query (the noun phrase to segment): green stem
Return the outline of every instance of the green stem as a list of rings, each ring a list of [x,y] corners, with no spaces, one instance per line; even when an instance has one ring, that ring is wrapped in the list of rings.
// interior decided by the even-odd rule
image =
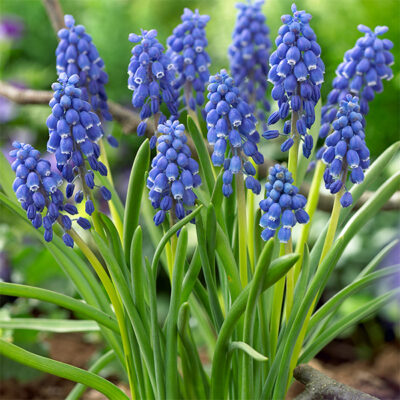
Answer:
[[[285,285],[285,275],[274,285],[273,291],[274,291],[272,307],[270,326],[270,345],[271,363],[275,356],[279,333],[280,321],[281,323],[282,309],[283,297]],[[285,254],[285,248],[284,243],[280,245],[279,258]]]
[[[239,264],[240,280],[243,288],[248,284],[247,262],[247,240],[246,217],[246,203],[243,178],[243,173],[238,173],[234,175],[236,179],[237,203],[238,231],[239,235]]]
[[[294,143],[292,147],[291,147],[289,151],[288,166],[288,170],[291,172],[293,180],[293,184],[296,185],[297,172],[298,158],[298,153],[300,140],[300,136],[298,132],[297,131],[296,123],[298,119],[298,115],[297,111],[292,113],[291,124],[291,131],[293,136],[294,134]]]
[[[310,189],[307,204],[305,209],[308,214],[310,218],[309,223],[302,226],[300,237],[298,242],[296,246],[296,252],[300,254],[301,256],[294,269],[294,282],[296,283],[300,274],[301,268],[304,252],[304,246],[307,242],[309,233],[311,226],[311,222],[317,207],[319,198],[321,182],[322,182],[325,166],[322,161],[317,161],[316,167]]]
[[[123,228],[122,221],[119,215],[116,207],[114,203],[113,197],[108,203],[111,215],[122,243],[123,239]],[[107,174],[107,179],[113,187],[113,180],[107,156],[106,150],[104,144],[103,139],[99,140],[100,150],[100,160],[107,168],[108,173]]]
[[[254,273],[255,263],[255,234],[254,236],[255,228],[255,196],[253,192],[249,190],[248,195],[247,201],[248,223],[248,233],[249,231],[248,240],[248,250],[249,256],[250,266],[252,273]],[[252,162],[252,163],[256,170],[256,174],[255,176],[257,179],[257,173],[258,169],[256,164]]]

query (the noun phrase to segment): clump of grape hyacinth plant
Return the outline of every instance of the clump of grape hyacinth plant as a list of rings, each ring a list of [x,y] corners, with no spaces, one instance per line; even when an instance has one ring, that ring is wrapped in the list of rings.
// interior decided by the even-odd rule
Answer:
[[[178,112],[177,101],[177,94],[171,85],[174,78],[174,67],[169,56],[165,54],[163,45],[157,40],[157,31],[153,29],[149,31],[142,30],[140,35],[132,33],[129,36],[129,41],[135,44],[132,50],[132,56],[128,68],[128,88],[133,91],[132,100],[132,104],[134,108],[140,109],[140,117],[141,121],[137,128],[137,135],[143,136],[147,128],[149,118],[153,117],[154,133],[150,141],[152,149],[156,144],[156,132],[158,123],[164,123],[166,118],[160,110],[161,103],[165,103],[172,116],[177,116]]]
[[[311,15],[303,11],[298,11],[294,3],[292,9],[293,15],[283,15],[281,19],[284,24],[279,28],[276,40],[277,49],[270,56],[270,69],[268,79],[273,83],[272,98],[278,102],[279,109],[271,114],[267,121],[268,125],[274,125],[280,120],[284,121],[283,136],[287,138],[280,148],[284,152],[288,151],[298,139],[298,133],[303,143],[303,153],[306,158],[310,156],[313,145],[312,136],[308,134],[307,129],[310,129],[315,121],[315,107],[320,97],[320,89],[323,82],[325,69],[324,64],[320,57],[321,49],[316,40],[316,35],[310,25]],[[273,139],[280,135],[280,131],[269,129],[262,135],[267,139]],[[292,121],[286,120],[292,112]]]
[[[232,43],[229,47],[228,52],[230,63],[231,72],[236,84],[240,91],[242,97],[251,107],[253,112],[261,122],[266,120],[266,114],[270,109],[270,105],[266,98],[268,69],[269,52],[271,45],[269,37],[269,29],[265,22],[266,18],[263,14],[261,8],[265,0],[258,0],[253,2],[239,3],[235,6],[239,10],[234,30],[232,36]]]
[[[104,62],[100,56],[96,47],[92,41],[92,37],[86,32],[84,25],[76,25],[73,16],[65,14],[64,19],[66,28],[63,28],[58,31],[58,36],[60,40],[56,50],[56,66],[58,75],[64,72],[70,77],[76,73],[79,77],[79,81],[77,85],[82,91],[81,99],[90,103],[94,112],[101,118],[108,121],[112,121],[112,117],[109,111],[107,101],[107,95],[105,89],[105,85],[108,81],[108,75],[104,70]],[[117,147],[119,142],[111,135],[108,135],[107,140],[112,146]]]
[[[40,152],[28,144],[17,142],[13,142],[13,149],[9,154],[15,160],[12,164],[12,168],[16,175],[13,185],[13,189],[19,202],[26,213],[33,226],[38,230],[42,225],[44,228],[44,239],[48,242],[52,241],[53,237],[53,226],[58,220],[64,231],[62,238],[65,244],[70,247],[73,247],[74,243],[72,238],[67,231],[71,230],[72,224],[72,219],[66,214],[75,215],[79,212],[74,205],[64,202],[64,196],[62,192],[59,188],[63,182],[61,175],[51,170],[51,165],[48,160],[41,158]],[[78,217],[77,222],[83,229],[90,229],[91,225],[89,221],[82,217]]]
[[[199,174],[199,165],[191,156],[191,151],[187,144],[187,138],[184,132],[185,128],[178,120],[172,121],[168,120],[163,124],[158,124],[158,130],[161,135],[157,138],[157,154],[152,161],[147,183],[148,190],[150,188],[149,198],[155,210],[159,209],[154,217],[154,221],[156,225],[160,225],[165,219],[166,213],[171,210],[178,220],[182,219],[191,212],[189,208],[195,205],[196,196],[193,189],[201,185],[201,178]]]
[[[207,137],[209,144],[214,147],[211,159],[215,166],[223,166],[224,170],[223,179],[223,195],[228,197],[233,193],[232,185],[233,175],[242,172],[246,175],[245,183],[247,188],[259,195],[262,186],[254,177],[256,170],[247,157],[251,157],[254,162],[259,165],[264,162],[264,157],[258,150],[257,144],[260,138],[259,134],[256,128],[256,120],[249,105],[239,96],[240,90],[235,86],[233,78],[224,70],[210,77],[207,96],[209,100],[205,107],[208,132]]]
[[[308,223],[309,217],[307,213],[304,209],[307,201],[305,197],[298,193],[298,188],[293,185],[293,181],[292,174],[285,168],[278,164],[269,169],[268,181],[265,185],[266,193],[266,198],[260,202],[260,208],[264,213],[260,220],[260,226],[264,228],[261,234],[262,238],[266,241],[273,237],[279,227],[278,238],[280,242],[285,243],[289,241],[291,234],[291,230],[297,222],[301,224]]]
[[[378,36],[382,35],[388,31],[388,27],[384,26],[377,26],[374,31],[364,25],[358,25],[358,30],[365,35],[358,39],[355,46],[345,53],[343,62],[336,69],[336,76],[332,83],[333,88],[327,98],[327,103],[322,109],[322,124],[319,135],[321,138],[325,138],[330,132],[330,125],[336,117],[337,110],[341,101],[346,99],[347,94],[357,95],[360,99],[360,113],[365,115],[369,112],[369,107],[368,103],[373,100],[375,96],[375,92],[380,93],[383,89],[383,80],[389,80],[393,77],[393,73],[390,67],[394,62],[393,54],[389,51],[393,48],[393,43],[388,39],[380,39]]]
[[[332,124],[334,131],[325,139],[325,147],[322,157],[322,161],[328,165],[324,173],[324,179],[326,188],[333,194],[339,193],[342,188],[346,188],[340,200],[342,207],[349,207],[352,203],[352,196],[345,186],[348,174],[350,171],[350,181],[354,184],[360,184],[364,179],[364,171],[369,167],[370,163],[369,157],[370,153],[365,141],[365,135],[364,131],[365,121],[363,116],[360,111],[359,99],[348,94],[341,102],[340,107],[335,119]]]
[[[79,76],[75,74],[68,78],[66,73],[60,73],[58,82],[53,83],[52,87],[54,94],[49,104],[52,111],[46,122],[49,132],[47,147],[48,152],[55,154],[57,167],[68,184],[66,188],[66,197],[70,198],[74,195],[76,180],[80,183],[81,189],[76,192],[74,197],[75,203],[81,203],[85,198],[85,210],[90,216],[95,209],[91,196],[91,190],[95,188],[94,171],[98,171],[103,176],[107,176],[107,167],[99,160],[100,148],[97,142],[103,135],[100,119],[92,110],[90,103],[82,99],[82,90],[76,87],[79,81]],[[111,200],[111,192],[103,185],[99,190],[106,201]]]
[[[210,17],[207,15],[200,15],[197,9],[194,12],[186,7],[181,18],[182,22],[173,30],[173,34],[167,40],[168,49],[166,53],[170,56],[176,72],[176,76],[172,84],[175,90],[181,91],[182,87],[184,92],[183,99],[184,104],[192,110],[196,110],[196,106],[201,107],[204,102],[204,93],[205,85],[208,81],[209,75],[210,58],[206,50],[208,43],[206,36],[205,29]]]

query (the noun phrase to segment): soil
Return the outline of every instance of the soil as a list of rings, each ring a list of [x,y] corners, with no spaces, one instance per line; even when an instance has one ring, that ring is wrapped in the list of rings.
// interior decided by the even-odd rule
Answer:
[[[354,360],[354,349],[343,342],[334,341],[319,355],[319,359],[313,360],[310,364],[332,378],[383,400],[393,400],[400,399],[400,343],[394,343],[386,344],[382,349],[373,359],[368,361]],[[74,385],[72,382],[50,375],[45,375],[38,380],[22,384],[14,380],[5,381],[0,384],[0,400],[61,400],[65,398]],[[87,368],[87,363],[98,347],[94,344],[85,342],[81,334],[57,334],[49,339],[50,349],[50,357],[83,368]],[[87,390],[82,399],[87,400],[102,400],[106,398],[94,390]],[[288,399],[292,399],[302,391],[302,385],[296,382],[289,392]],[[126,385],[118,383],[122,390],[127,391]],[[108,377],[112,382],[117,383],[116,377]]]

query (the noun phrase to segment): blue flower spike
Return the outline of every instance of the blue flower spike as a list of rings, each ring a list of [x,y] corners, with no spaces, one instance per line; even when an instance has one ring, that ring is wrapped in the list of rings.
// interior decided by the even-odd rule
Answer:
[[[270,105],[266,98],[266,94],[268,86],[267,75],[268,77],[268,62],[271,45],[269,37],[269,29],[266,23],[266,19],[261,9],[265,0],[257,0],[253,2],[239,3],[235,6],[239,10],[234,30],[232,36],[232,43],[229,47],[228,52],[232,76],[240,91],[242,99],[248,103],[256,117],[261,121],[266,121],[266,114],[270,109]]]
[[[174,70],[174,66],[169,56],[165,54],[163,45],[157,40],[157,31],[153,29],[148,31],[142,30],[140,35],[132,33],[129,36],[129,41],[133,43],[132,54],[128,68],[128,88],[133,91],[132,100],[133,107],[140,110],[140,122],[137,128],[137,132],[138,136],[143,136],[148,128],[148,121],[152,116],[154,120],[154,127],[157,127],[158,123],[164,123],[167,119],[160,110],[161,103],[165,103],[173,119],[178,116],[177,93],[172,86],[175,75]],[[154,130],[154,134],[150,140],[151,149],[155,147],[157,139],[156,134],[156,129]]]
[[[273,125],[280,120],[285,121],[282,135],[286,140],[281,147],[281,151],[286,152],[291,148],[294,142],[293,138],[298,134],[303,142],[303,155],[309,159],[313,145],[313,138],[307,131],[315,123],[315,107],[320,97],[320,89],[324,79],[325,66],[321,58],[321,49],[316,40],[316,36],[309,24],[312,16],[304,11],[298,11],[294,3],[291,8],[293,15],[283,15],[281,19],[283,24],[278,31],[278,35],[275,41],[277,48],[270,56],[270,67],[268,77],[269,81],[273,83],[272,98],[278,102],[279,109],[271,114],[267,121],[267,125]],[[292,128],[289,119],[291,113],[296,113],[296,132],[292,132]],[[269,129],[262,135],[267,139],[275,138],[275,134]]]
[[[79,76],[75,74],[69,77],[64,72],[59,75],[59,81],[53,84],[54,95],[49,104],[52,111],[46,122],[49,132],[47,147],[48,152],[55,154],[58,169],[67,182],[66,193],[67,198],[74,198],[78,204],[85,198],[87,203],[91,201],[90,191],[96,187],[93,171],[97,171],[103,176],[107,176],[107,167],[99,160],[100,148],[97,142],[103,136],[103,132],[100,120],[88,102],[82,99],[82,90],[78,88]],[[105,200],[109,200],[110,196],[105,189],[100,190]],[[74,194],[77,182],[81,188]],[[90,212],[94,206],[90,206],[85,209]]]
[[[210,58],[206,50],[208,43],[205,30],[207,24],[210,18],[208,15],[200,15],[197,9],[194,12],[186,7],[181,18],[182,22],[174,29],[172,34],[167,40],[167,54],[170,56],[176,75],[172,83],[174,89],[180,92],[182,88],[184,93],[183,100],[185,106],[192,110],[196,110],[196,107],[201,107],[204,103],[204,93],[205,85],[208,81],[210,75],[208,69],[210,65]]]
[[[256,128],[256,120],[249,105],[239,96],[240,92],[225,69],[210,77],[207,97],[209,101],[205,106],[207,127],[208,131],[207,137],[208,141],[214,148],[211,160],[215,166],[224,166],[222,193],[228,198],[232,193],[232,185],[233,175],[242,172],[246,175],[245,183],[247,188],[259,195],[262,186],[254,177],[256,172],[254,167],[248,159],[250,157],[258,166],[264,162],[264,157],[258,150],[257,143],[261,140]]]
[[[266,193],[266,198],[260,202],[260,208],[265,213],[261,216],[260,225],[263,229],[261,236],[265,242],[273,237],[278,229],[278,238],[281,243],[287,243],[291,236],[291,231],[297,222],[301,224],[305,224],[309,222],[309,217],[307,213],[304,209],[307,201],[305,197],[298,193],[298,188],[293,185],[293,179],[291,173],[285,168],[278,164],[269,169],[268,181],[265,185]]]
[[[168,210],[179,220],[183,218],[191,212],[190,208],[195,205],[196,196],[193,189],[201,185],[201,178],[199,174],[199,165],[191,156],[191,151],[187,144],[187,138],[184,132],[186,127],[177,120],[173,121],[168,120],[163,124],[159,124],[158,127],[159,136],[157,140],[157,154],[153,159],[151,164],[152,168],[147,179],[147,186],[150,191],[149,198],[155,210],[158,210],[154,217],[154,221],[157,226],[164,222]]]
[[[60,40],[56,50],[56,66],[58,74],[66,73],[68,78],[76,74],[80,77],[77,86],[82,90],[81,99],[90,103],[94,112],[98,115],[99,118],[110,122],[112,118],[108,108],[105,86],[108,81],[108,75],[104,70],[105,64],[92,40],[92,37],[85,31],[85,27],[81,25],[75,25],[75,19],[70,15],[64,15],[65,27],[58,31],[58,36]],[[110,145],[114,147],[118,147],[118,142],[112,135],[108,135],[107,139]]]
[[[323,149],[322,160],[327,166],[324,175],[325,186],[334,195],[344,188],[344,192],[340,200],[342,207],[347,207],[351,205],[353,200],[351,194],[346,188],[346,184],[348,173],[350,176],[350,181],[354,184],[360,184],[364,179],[364,171],[369,167],[370,163],[369,157],[370,153],[365,141],[365,132],[364,134],[365,121],[361,111],[358,98],[348,94],[341,102],[340,107],[335,119],[332,124],[333,133],[326,137],[324,151]]]
[[[9,154],[14,160],[11,166],[16,175],[13,185],[13,189],[19,202],[27,214],[27,218],[31,221],[33,226],[38,230],[42,225],[44,228],[44,239],[49,243],[53,237],[53,225],[58,221],[64,230],[63,241],[68,247],[73,247],[74,243],[68,231],[72,228],[72,220],[69,215],[76,215],[78,212],[75,206],[71,204],[65,203],[64,195],[59,188],[63,181],[62,176],[58,173],[51,170],[51,165],[48,160],[41,158],[40,152],[32,147],[31,145],[18,142],[13,142],[13,149]],[[81,216],[78,220],[78,224],[85,229],[91,228],[90,222]]]
[[[382,39],[378,37],[388,31],[388,27],[384,26],[377,26],[374,31],[364,25],[359,25],[357,29],[365,35],[358,39],[355,46],[346,52],[343,61],[336,70],[336,76],[332,83],[333,88],[329,94],[327,99],[327,103],[322,109],[322,124],[319,135],[321,138],[325,138],[330,132],[331,124],[335,118],[340,104],[350,94],[360,97],[360,113],[365,116],[369,110],[369,102],[373,100],[376,94],[383,90],[383,80],[389,80],[393,77],[393,73],[390,67],[394,62],[393,54],[389,51],[393,48],[393,42],[388,39]]]

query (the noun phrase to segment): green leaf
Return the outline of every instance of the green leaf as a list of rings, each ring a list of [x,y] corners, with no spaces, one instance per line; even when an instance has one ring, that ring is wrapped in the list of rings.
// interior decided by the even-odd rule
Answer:
[[[220,306],[216,284],[212,272],[210,264],[209,253],[214,261],[214,254],[208,252],[208,243],[212,241],[212,237],[206,237],[203,225],[202,219],[203,218],[199,217],[196,222],[196,230],[197,234],[198,248],[199,252],[208,294],[212,314],[212,318],[215,326],[218,332],[222,324],[223,320],[222,310]],[[214,230],[215,233],[215,227]]]
[[[104,394],[109,400],[129,400],[127,396],[115,385],[103,378],[91,372],[57,361],[31,353],[15,345],[0,339],[0,353],[9,358],[20,363],[50,374],[84,384]]]
[[[395,265],[397,266],[387,267],[380,270],[363,276],[341,290],[335,295],[331,298],[313,315],[310,321],[308,328],[309,332],[312,332],[316,325],[332,313],[336,313],[341,304],[348,298],[356,293],[360,290],[374,283],[383,278],[394,274],[399,271],[399,265]]]
[[[169,310],[167,318],[166,347],[166,398],[171,399],[176,399],[179,397],[178,382],[178,370],[177,337],[177,324],[181,298],[181,292],[188,238],[186,227],[181,230],[178,240],[176,251],[175,261],[173,269],[172,280],[171,297]]]
[[[192,211],[192,212],[172,226],[165,234],[162,238],[157,247],[154,254],[152,262],[152,270],[154,275],[157,276],[158,262],[159,264],[160,257],[165,246],[169,240],[174,234],[191,220],[199,213],[203,206],[199,204],[199,206]]]
[[[126,255],[126,262],[129,263],[129,250],[134,232],[138,224],[140,208],[142,198],[142,194],[145,184],[145,176],[149,166],[150,156],[150,150],[149,141],[146,139],[142,144],[139,149],[134,160],[129,181],[124,215],[123,224],[124,229],[123,234],[123,242]]]
[[[102,222],[104,226],[109,246],[116,258],[121,267],[126,279],[130,278],[129,277],[129,271],[125,261],[125,257],[124,252],[120,238],[117,230],[112,220],[106,215],[101,213],[100,216]]]
[[[211,394],[210,398],[217,399],[223,398],[227,367],[227,361],[228,343],[231,336],[237,323],[245,310],[251,286],[247,285],[234,302],[226,317],[219,333],[214,353],[211,376]],[[281,257],[273,261],[264,280],[262,292],[266,290],[283,277],[294,265],[300,257],[298,253],[293,253]]]
[[[256,350],[246,343],[241,341],[235,341],[230,343],[229,348],[230,353],[234,350],[241,350],[253,359],[257,361],[264,362],[268,360],[268,357],[266,357],[262,354],[256,351]]]
[[[322,332],[320,336],[306,347],[298,362],[307,362],[311,359],[327,344],[344,331],[357,323],[375,313],[386,304],[391,301],[400,294],[400,288],[397,288],[366,303],[361,307],[349,314],[341,318]]]
[[[49,290],[35,287],[4,282],[0,282],[0,292],[4,295],[29,298],[40,300],[59,305],[61,307],[68,309],[95,321],[119,334],[119,329],[116,320],[112,317],[106,314],[94,307],[68,296]]]
[[[12,170],[11,166],[4,154],[0,151],[0,185],[3,190],[9,199],[14,202],[19,203],[12,188],[13,181],[15,176],[15,174]]]
[[[55,319],[31,318],[14,318],[7,320],[0,320],[0,328],[7,329],[15,329],[34,330],[60,333],[77,332],[84,332],[99,331],[99,327],[96,322],[87,320],[77,320]]]
[[[115,354],[113,350],[109,350],[108,352],[104,354],[99,358],[95,361],[88,371],[97,374],[103,370],[110,362],[112,362],[115,357]],[[84,384],[78,383],[68,395],[65,400],[78,400],[83,394],[87,388]]]
[[[188,115],[187,121],[188,129],[195,145],[199,157],[200,167],[202,171],[202,176],[205,179],[209,194],[212,194],[215,182],[215,177],[209,154],[206,145],[205,141],[201,133],[197,128],[192,118]]]
[[[114,205],[120,219],[122,221],[124,217],[124,207],[119,195],[114,186],[115,185],[112,185],[107,177],[102,175],[97,171],[95,171],[96,180],[97,179],[98,179],[101,185],[104,186],[110,190],[112,197],[111,201],[112,201]]]

